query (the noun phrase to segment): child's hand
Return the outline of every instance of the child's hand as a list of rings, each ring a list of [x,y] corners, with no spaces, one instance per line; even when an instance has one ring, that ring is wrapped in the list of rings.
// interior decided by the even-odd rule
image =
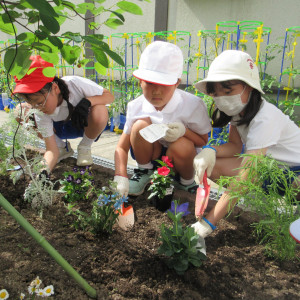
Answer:
[[[193,163],[193,164],[195,171],[195,176],[197,176],[199,180],[199,183],[202,183],[205,170],[207,170],[207,176],[210,176],[215,165],[216,159],[216,150],[215,150],[211,147],[203,147],[201,152],[195,156]]]
[[[164,139],[165,140],[168,142],[172,142],[176,141],[176,140],[184,135],[186,131],[186,129],[183,123],[179,122],[173,122],[175,123],[171,123],[167,124],[168,128],[168,129],[166,132]]]
[[[114,182],[118,183],[117,184],[117,192],[122,196],[128,197],[129,187],[129,181],[127,177],[123,177],[123,176],[116,175],[115,177],[114,175]]]
[[[88,126],[88,119],[89,109],[91,105],[91,103],[88,99],[84,98],[77,104],[77,105],[74,109],[73,113],[72,114],[71,119],[73,126],[77,128],[79,130],[83,129]]]

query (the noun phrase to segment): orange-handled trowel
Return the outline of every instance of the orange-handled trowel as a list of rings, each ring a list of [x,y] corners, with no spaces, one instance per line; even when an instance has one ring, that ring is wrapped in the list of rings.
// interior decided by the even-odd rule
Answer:
[[[203,177],[203,186],[205,187],[201,187],[197,188],[195,206],[195,217],[201,219],[208,204],[209,197],[210,191],[210,185],[208,185],[207,179],[207,175],[206,170]]]
[[[119,213],[118,219],[118,223],[119,227],[126,231],[131,229],[133,227],[134,223],[134,211],[132,206],[130,205],[127,207],[124,206],[124,203],[122,203],[121,209],[121,213]]]

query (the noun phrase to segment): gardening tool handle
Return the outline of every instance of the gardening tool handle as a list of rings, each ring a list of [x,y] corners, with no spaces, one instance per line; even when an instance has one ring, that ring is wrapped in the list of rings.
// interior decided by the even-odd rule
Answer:
[[[205,170],[203,177],[203,182],[204,188],[207,188],[208,186],[207,177],[207,173]]]

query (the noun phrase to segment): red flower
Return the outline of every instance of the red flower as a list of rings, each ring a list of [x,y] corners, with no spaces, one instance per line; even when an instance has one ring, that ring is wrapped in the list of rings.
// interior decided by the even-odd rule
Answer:
[[[166,163],[169,167],[173,168],[174,167],[172,163],[171,162],[171,161],[168,156],[162,156],[162,161]]]
[[[159,175],[167,176],[170,172],[170,169],[165,166],[162,167],[157,169]]]

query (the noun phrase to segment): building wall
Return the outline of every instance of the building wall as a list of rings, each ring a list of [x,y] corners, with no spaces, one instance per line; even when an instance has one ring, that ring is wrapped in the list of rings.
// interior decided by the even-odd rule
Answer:
[[[191,57],[197,52],[199,39],[197,36],[198,30],[214,30],[217,22],[226,21],[235,21],[252,20],[263,21],[265,27],[271,27],[270,43],[278,43],[278,45],[283,46],[284,38],[287,28],[294,26],[300,26],[300,6],[299,0],[250,0],[168,0],[168,11],[164,12],[168,24],[166,30],[173,31],[186,31],[191,33],[191,40],[185,35],[178,41],[178,45],[182,48],[187,58],[189,48]],[[117,33],[153,32],[157,25],[160,21],[155,14],[155,10],[163,2],[167,2],[167,0],[152,0],[151,3],[139,1],[135,1],[143,10],[143,16],[132,15],[124,12],[125,24],[114,30],[104,25],[101,26],[97,33],[101,33],[107,36]],[[69,31],[84,33],[85,29],[84,20],[77,17],[72,20],[67,20],[62,27],[61,32]],[[282,56],[278,54],[275,59],[269,63],[267,72],[275,76],[279,76]],[[124,47],[124,39],[120,38],[112,38],[112,48]],[[196,60],[190,71],[189,83],[193,82],[196,78]],[[294,66],[300,66],[300,46],[297,44]],[[255,56],[255,48],[253,42],[248,42],[247,47],[247,51],[253,56]],[[100,23],[104,21],[108,13],[95,17],[95,21]],[[0,40],[5,40],[12,37],[0,32]],[[138,53],[134,50],[134,65],[138,59]],[[115,4],[118,0],[111,0],[103,3]],[[262,45],[262,51],[266,44],[266,36]],[[82,0],[72,1],[79,4]],[[23,29],[19,27],[19,34]],[[132,49],[128,45],[128,52]],[[187,81],[184,75],[183,81]],[[210,43],[207,47],[211,47]]]

